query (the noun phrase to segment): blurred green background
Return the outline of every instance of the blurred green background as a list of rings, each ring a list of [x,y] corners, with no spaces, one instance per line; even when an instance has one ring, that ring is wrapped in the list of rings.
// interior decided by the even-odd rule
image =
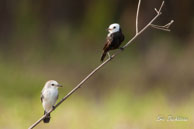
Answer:
[[[100,64],[100,58],[107,33],[105,29],[112,23],[120,23],[126,38],[124,44],[135,34],[135,19],[138,0],[70,0],[16,0],[0,0],[0,109],[0,129],[26,129],[39,118],[43,114],[43,110],[40,100],[40,93],[44,85],[47,80],[53,79],[64,85],[60,90],[59,100],[73,88],[91,71]],[[137,39],[122,53],[118,57],[95,74],[79,91],[74,94],[51,114],[52,118],[49,124],[40,124],[35,128],[40,129],[144,129],[191,129],[194,124],[194,46],[194,16],[193,9],[194,1],[190,0],[167,0],[163,9],[163,14],[154,24],[164,25],[172,19],[176,21],[171,27],[171,32],[165,32],[151,28],[147,30]],[[154,8],[160,6],[162,0],[142,0],[139,22],[140,28],[147,24],[148,22],[155,14]],[[168,115],[175,117],[183,117],[188,119],[188,121],[167,121]],[[159,116],[165,117],[165,121],[156,121]]]

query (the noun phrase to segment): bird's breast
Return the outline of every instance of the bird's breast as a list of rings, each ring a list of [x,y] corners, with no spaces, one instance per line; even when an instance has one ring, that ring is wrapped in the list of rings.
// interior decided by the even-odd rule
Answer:
[[[58,95],[58,89],[46,89],[43,94],[44,94],[44,96],[46,99],[53,98]]]
[[[56,89],[46,89],[48,90],[44,90],[43,95],[44,96],[43,101],[43,106],[46,111],[53,109],[52,108],[52,106],[54,106],[57,100],[58,94],[58,90]]]

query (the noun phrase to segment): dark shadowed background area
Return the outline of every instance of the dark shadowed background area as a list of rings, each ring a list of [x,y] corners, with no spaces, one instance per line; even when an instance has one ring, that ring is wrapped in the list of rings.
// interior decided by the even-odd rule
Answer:
[[[40,93],[46,81],[52,79],[56,80],[64,86],[60,91],[59,100],[64,96],[73,88],[90,72],[101,63],[100,58],[107,33],[106,28],[112,23],[119,22],[126,37],[123,45],[135,34],[135,19],[138,0],[53,0],[0,0],[0,113],[0,128],[5,129],[25,129],[38,119],[43,114],[43,110],[40,100]],[[123,52],[101,70],[96,73],[80,90],[73,95],[52,113],[52,118],[49,124],[41,124],[36,127],[38,129],[54,129],[52,128],[65,129],[162,129],[166,128],[177,129],[190,129],[194,123],[194,33],[194,13],[193,9],[194,1],[190,0],[167,0],[162,11],[163,15],[154,23],[160,25],[168,23],[171,19],[176,20],[171,27],[171,33],[149,28]],[[141,29],[152,19],[155,14],[154,8],[160,6],[162,0],[142,0],[140,11],[139,25]],[[174,121],[167,121],[171,114],[172,117]],[[163,118],[161,121],[157,121],[158,117]],[[181,118],[181,121],[176,121],[175,118]]]

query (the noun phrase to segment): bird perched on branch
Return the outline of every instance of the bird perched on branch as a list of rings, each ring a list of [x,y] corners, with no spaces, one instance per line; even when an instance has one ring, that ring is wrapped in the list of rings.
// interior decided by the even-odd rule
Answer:
[[[63,86],[56,81],[54,80],[51,80],[47,81],[43,89],[42,88],[41,96],[41,100],[44,110],[44,115],[46,114],[47,114],[48,115],[43,119],[44,123],[49,123],[50,119],[50,114],[48,114],[47,113],[53,109],[54,108],[55,108],[54,106],[58,98],[58,87],[62,87]]]
[[[110,51],[108,50],[113,50],[119,48],[121,44],[124,40],[124,36],[121,29],[120,25],[116,23],[112,24],[111,24],[108,29],[108,33],[109,32],[106,38],[106,43],[103,49],[103,53],[101,57],[101,61],[103,61],[107,54],[108,53],[110,59],[110,56],[108,52]],[[121,48],[122,50],[124,49],[122,48]]]

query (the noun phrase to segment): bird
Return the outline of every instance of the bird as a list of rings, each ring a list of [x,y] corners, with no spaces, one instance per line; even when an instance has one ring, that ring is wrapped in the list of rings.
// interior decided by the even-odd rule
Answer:
[[[44,115],[47,114],[47,115],[43,120],[44,123],[49,123],[50,119],[50,114],[47,113],[56,107],[54,107],[54,106],[58,98],[58,88],[63,86],[56,81],[54,80],[50,80],[46,82],[43,89],[42,88],[41,95],[41,99],[42,105],[44,109]]]
[[[118,23],[114,23],[110,25],[107,30],[108,30],[109,33],[108,34],[106,38],[106,42],[103,49],[103,53],[101,57],[101,61],[103,61],[107,54],[108,53],[110,59],[110,56],[108,52],[111,50],[118,49],[123,41],[124,41],[124,36],[121,29],[120,25]],[[119,48],[122,50],[123,50],[123,48]]]

